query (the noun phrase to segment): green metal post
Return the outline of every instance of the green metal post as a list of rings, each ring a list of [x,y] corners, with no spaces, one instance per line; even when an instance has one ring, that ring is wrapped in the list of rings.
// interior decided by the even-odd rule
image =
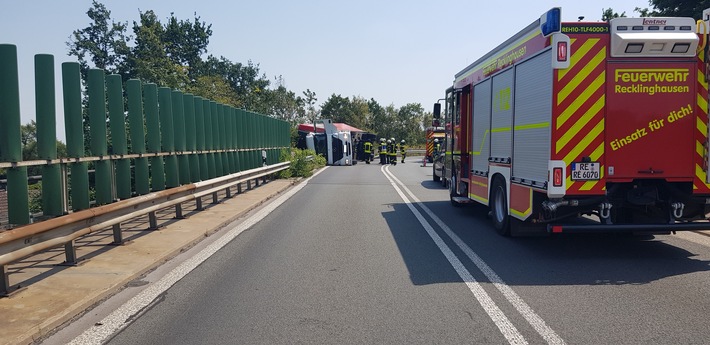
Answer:
[[[244,149],[244,136],[245,138],[244,129],[244,109],[237,109],[236,119],[237,125],[237,147],[240,151],[238,153],[238,171],[246,170],[246,162],[244,153],[245,152],[241,150]]]
[[[205,129],[204,106],[203,108],[204,98],[200,97],[194,97],[194,103],[196,138],[196,149],[201,152],[198,156],[199,164],[200,179],[205,180],[209,179],[207,157],[207,155],[201,151],[205,151]]]
[[[22,160],[21,133],[20,124],[21,120],[20,111],[19,83],[16,45],[0,44],[0,162],[18,162]],[[9,168],[7,172],[8,184],[8,216],[10,224],[24,225],[30,222],[29,211],[27,167]]]
[[[90,69],[88,72],[88,94],[90,125],[91,145],[90,149],[93,156],[106,156],[108,152],[107,148],[106,103],[106,91],[104,70],[98,69]],[[107,160],[95,161],[95,180],[96,202],[97,205],[109,204],[113,201],[111,173],[111,163]]]
[[[109,124],[110,122],[112,151],[113,155],[124,155],[128,154],[126,134],[126,126],[123,96],[122,79],[120,75],[114,74],[106,76],[106,84],[108,96]],[[123,159],[114,161],[115,165],[116,196],[120,199],[124,200],[132,197],[130,159]]]
[[[145,85],[143,95],[144,99],[146,123],[147,135],[147,152],[156,154],[161,152],[161,139],[160,120],[158,104],[158,89],[156,84],[149,83]],[[163,158],[160,156],[152,156],[150,160],[151,177],[150,178],[152,191],[159,191],[165,189],[165,175]]]
[[[177,158],[174,154],[175,150],[174,130],[173,121],[172,98],[172,91],[166,87],[161,87],[158,89],[159,95],[160,127],[162,138],[162,150],[165,152],[171,152],[172,154],[165,157],[166,188],[171,188],[179,186],[179,175]]]
[[[56,111],[54,68],[54,59],[52,55],[38,54],[35,58],[35,85],[37,140],[38,155],[40,159],[52,160],[57,158]],[[63,214],[64,199],[62,194],[61,169],[59,165],[44,165],[42,169],[42,206],[43,214],[49,216],[58,216]]]
[[[219,105],[215,102],[213,100],[210,104],[211,109],[212,125],[212,141],[214,150],[221,150],[220,139],[220,132],[219,109],[218,111]],[[216,170],[215,173],[217,177],[222,176],[223,174],[223,167],[222,156],[220,152],[216,152],[215,155],[215,166]]]
[[[180,91],[172,91],[173,122],[175,137],[175,150],[181,154],[177,156],[179,169],[179,182],[181,185],[190,183],[190,169],[188,156],[184,154],[186,150],[186,125],[183,93]]]
[[[142,154],[146,153],[144,120],[143,113],[142,89],[140,80],[136,79],[131,79],[126,82],[126,89],[128,104],[128,116],[130,131],[131,153],[136,154]],[[145,156],[134,159],[135,171],[134,185],[137,195],[144,195],[150,192],[149,180],[150,182],[148,160]]]
[[[218,104],[218,117],[220,133],[220,149],[225,150],[228,148],[227,143],[227,139],[226,132],[227,134],[226,125],[226,106],[222,104]],[[223,165],[222,175],[227,175],[230,173],[229,162],[228,154],[224,151],[221,153]]]
[[[69,157],[76,158],[84,157],[85,152],[84,147],[84,137],[82,113],[81,87],[80,64],[75,62],[67,62],[62,64],[63,91],[64,111],[65,128],[67,143],[67,150]],[[89,200],[88,168],[87,163],[81,162],[70,164],[71,178],[70,184],[71,206],[73,211],[88,209],[90,205]]]
[[[235,123],[234,114],[234,109],[230,106],[226,107],[225,119],[227,123],[226,128],[227,128],[228,146],[230,152],[228,153],[230,166],[230,173],[236,173],[236,156],[234,151],[235,147],[234,141],[236,136],[234,132],[234,121]]]
[[[205,142],[206,150],[214,150],[213,138],[212,115],[212,110],[211,101],[206,98],[203,102],[204,121],[205,131]],[[216,164],[215,157],[214,153],[207,154],[208,172],[208,178],[211,179],[216,177]]]
[[[0,125],[0,161],[7,162],[17,162],[22,160],[21,134],[20,123],[21,125],[19,92],[19,85],[17,55],[17,50],[15,45],[5,44],[0,44]]]
[[[194,153],[196,150],[196,135],[195,104],[194,95],[190,94],[186,94],[183,96],[184,108],[185,126],[186,136],[185,134],[186,142],[186,151],[193,152],[188,156],[189,164],[190,182],[196,182],[200,181],[199,161],[198,156]]]

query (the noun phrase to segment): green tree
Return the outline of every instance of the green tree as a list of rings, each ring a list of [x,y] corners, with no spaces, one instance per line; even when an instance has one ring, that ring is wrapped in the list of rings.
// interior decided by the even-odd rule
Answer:
[[[316,93],[308,89],[303,92],[304,97],[304,104],[306,107],[306,114],[307,120],[309,120],[314,124],[319,114],[315,108],[315,102],[317,102]]]
[[[185,89],[189,82],[189,78],[187,72],[187,67],[169,58],[165,40],[166,31],[154,12],[149,10],[140,14],[140,22],[133,22],[133,31],[135,35],[135,45],[132,50],[131,63],[131,77],[138,78],[146,82],[151,82],[163,86],[174,88]]]
[[[86,28],[73,31],[66,44],[69,50],[69,56],[76,56],[81,67],[82,75],[85,81],[87,70],[92,67],[103,69],[110,73],[126,74],[128,67],[128,59],[130,52],[128,45],[130,37],[126,35],[127,23],[116,22],[111,19],[111,12],[102,4],[94,0],[91,8],[87,11],[87,15],[92,21]]]
[[[649,16],[660,17],[692,17],[696,19],[701,19],[703,9],[710,8],[710,0],[650,0],[648,4],[654,7],[652,11],[648,12]]]
[[[321,107],[321,117],[325,119],[330,119],[334,122],[338,123],[343,122],[347,124],[351,117],[350,111],[351,113],[350,99],[347,97],[343,97],[340,95],[332,94],[324,103]]]
[[[199,75],[201,67],[203,63],[201,55],[207,52],[207,47],[209,43],[209,39],[212,34],[211,25],[201,21],[199,16],[195,13],[195,17],[192,22],[185,20],[178,20],[172,12],[168,22],[164,27],[161,39],[164,43],[165,51],[170,59],[174,63],[188,68],[188,75],[193,79]]]
[[[606,8],[608,9],[604,9],[602,15],[601,20],[604,21],[608,21],[612,19],[622,17],[626,17],[625,11],[620,14],[616,12],[614,12],[612,8]]]
[[[379,135],[380,137],[384,137],[384,134],[387,127],[389,127],[386,115],[385,110],[373,97],[368,102],[369,122],[367,128],[371,130],[375,133]]]

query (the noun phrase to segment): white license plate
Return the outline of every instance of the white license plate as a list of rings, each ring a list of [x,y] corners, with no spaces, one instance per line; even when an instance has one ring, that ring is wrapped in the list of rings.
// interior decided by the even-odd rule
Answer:
[[[577,180],[600,180],[600,162],[588,162],[586,163],[572,163],[571,170],[571,179],[576,181]]]

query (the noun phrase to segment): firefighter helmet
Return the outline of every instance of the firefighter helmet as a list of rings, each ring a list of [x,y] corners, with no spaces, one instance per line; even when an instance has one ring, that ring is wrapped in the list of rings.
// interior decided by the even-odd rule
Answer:
[[[405,142],[404,138],[403,140],[402,138],[401,143],[404,144]]]
[[[434,141],[436,143],[440,142],[439,141],[438,138],[435,138]]]

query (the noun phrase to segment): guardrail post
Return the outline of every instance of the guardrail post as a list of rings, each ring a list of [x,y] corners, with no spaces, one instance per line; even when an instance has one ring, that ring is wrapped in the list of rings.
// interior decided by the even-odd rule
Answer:
[[[74,244],[74,240],[72,240],[66,243],[65,244],[65,257],[66,259],[63,265],[72,266],[76,266],[77,262],[76,248]]]
[[[246,181],[247,185],[247,190],[252,190],[251,181],[252,180],[248,180]]]
[[[175,205],[176,214],[175,217],[177,219],[182,219],[186,218],[183,216],[182,208],[182,205],[183,204],[179,203]]]
[[[0,273],[3,277],[0,277],[0,296],[5,297],[9,296],[11,291],[7,269],[7,265],[0,265]]]
[[[237,192],[238,194],[242,194],[242,184],[240,183],[238,184],[237,185]]]
[[[196,208],[198,211],[202,211],[204,208],[203,209],[202,199],[201,197],[197,197],[196,200]]]
[[[148,213],[149,223],[149,229],[153,230],[157,230],[158,228],[156,213],[154,212],[150,212]]]
[[[119,222],[118,224],[114,224],[112,228],[113,232],[113,236],[114,240],[112,244],[115,245],[119,245],[123,244],[123,238],[122,234],[121,225]]]
[[[219,202],[218,197],[218,193],[216,192],[214,193],[212,193],[212,204],[218,204]]]

